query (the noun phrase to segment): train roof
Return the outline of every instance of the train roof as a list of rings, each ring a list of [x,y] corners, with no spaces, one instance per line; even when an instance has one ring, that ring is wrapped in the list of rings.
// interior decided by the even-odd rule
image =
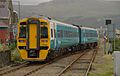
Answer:
[[[74,28],[79,28],[75,26],[74,26],[71,24],[66,23],[54,20],[50,20],[48,21],[54,22],[60,24],[64,24],[62,25],[68,26]]]
[[[84,27],[79,27],[82,29],[94,30],[96,31],[98,30],[94,28]]]

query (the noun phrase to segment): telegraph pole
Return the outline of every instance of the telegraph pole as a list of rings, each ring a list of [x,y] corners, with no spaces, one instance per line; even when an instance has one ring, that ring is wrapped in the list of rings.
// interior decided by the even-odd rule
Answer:
[[[109,36],[108,26],[111,24],[111,19],[106,19],[105,24],[107,26],[107,31],[106,31],[106,34],[107,34],[107,40],[108,42],[110,41],[110,37]],[[107,49],[107,51],[109,51],[109,48]],[[106,43],[105,43],[105,47],[106,47]],[[106,49],[105,50],[106,50]]]
[[[112,44],[114,44],[113,49],[114,52],[115,50],[115,45],[116,33],[116,26],[117,25],[113,24],[113,32],[114,36],[113,34],[114,39],[114,43]]]

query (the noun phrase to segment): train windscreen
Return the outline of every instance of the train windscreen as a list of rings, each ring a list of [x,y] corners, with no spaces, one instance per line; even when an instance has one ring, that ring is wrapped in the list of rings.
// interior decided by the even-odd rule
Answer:
[[[19,38],[26,38],[26,25],[20,25],[20,27]]]
[[[48,38],[48,28],[46,27],[41,27],[41,38]]]

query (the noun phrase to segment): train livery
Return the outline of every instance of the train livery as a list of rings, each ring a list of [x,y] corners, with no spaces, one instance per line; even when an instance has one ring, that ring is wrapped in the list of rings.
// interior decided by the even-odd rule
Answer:
[[[82,49],[90,47],[95,47],[97,46],[98,38],[98,34],[96,29],[84,27],[81,27],[77,25],[73,25],[64,23],[54,20],[48,18],[44,18],[43,17],[39,18],[26,18],[22,20],[18,23],[18,30],[17,43],[17,47],[20,53],[22,59],[28,61],[45,61],[56,57],[57,56],[70,52],[73,52]]]

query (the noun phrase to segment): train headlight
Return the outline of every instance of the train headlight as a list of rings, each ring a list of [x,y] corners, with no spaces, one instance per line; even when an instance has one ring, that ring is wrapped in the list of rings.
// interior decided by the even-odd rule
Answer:
[[[19,42],[26,42],[26,40],[19,40]]]
[[[41,42],[48,42],[48,40],[41,40]]]

